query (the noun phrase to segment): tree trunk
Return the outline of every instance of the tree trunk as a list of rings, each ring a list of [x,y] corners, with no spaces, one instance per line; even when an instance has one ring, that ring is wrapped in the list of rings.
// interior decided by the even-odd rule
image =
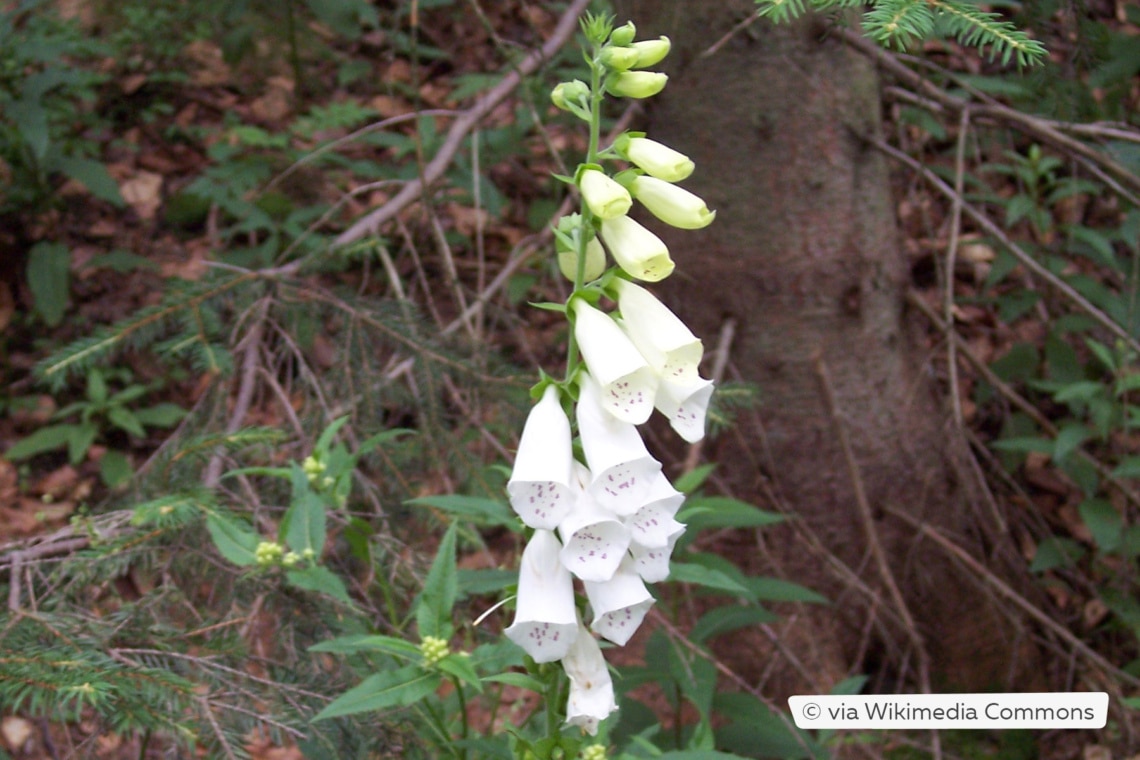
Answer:
[[[737,496],[790,511],[801,525],[763,533],[760,546],[739,547],[751,570],[780,573],[822,590],[835,606],[801,613],[780,634],[805,668],[770,686],[777,691],[824,687],[855,671],[909,679],[928,663],[934,689],[1006,686],[1030,665],[1016,630],[978,584],[896,512],[937,528],[976,553],[995,530],[992,511],[978,508],[968,470],[960,467],[961,437],[948,421],[919,339],[923,319],[906,311],[905,296],[911,274],[899,244],[886,161],[860,138],[880,131],[879,86],[873,66],[811,19],[779,28],[762,19],[730,35],[735,25],[756,10],[751,2],[620,1],[618,23],[633,19],[640,39],[667,34],[674,42],[666,91],[649,103],[649,136],[690,155],[698,169],[684,184],[717,211],[716,221],[702,232],[666,233],[678,270],[662,287],[669,302],[711,348],[727,319],[737,325],[730,366],[760,389],[756,415],[741,415],[739,426],[705,449]],[[746,651],[737,666],[757,672],[764,661]],[[894,691],[902,684],[886,680],[881,688]]]

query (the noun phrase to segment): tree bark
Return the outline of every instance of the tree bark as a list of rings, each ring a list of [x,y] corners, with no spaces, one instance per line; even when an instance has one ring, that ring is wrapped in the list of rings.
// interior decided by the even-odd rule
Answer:
[[[797,675],[787,668],[775,691],[826,687],[850,672],[878,672],[891,678],[910,678],[927,662],[935,688],[1004,687],[1031,669],[1020,635],[978,585],[895,511],[937,528],[978,554],[995,531],[992,515],[977,506],[968,471],[960,467],[961,437],[949,422],[916,331],[922,321],[905,310],[910,271],[899,244],[888,171],[882,156],[861,139],[881,129],[877,74],[866,59],[827,35],[817,19],[777,28],[763,19],[735,32],[733,27],[756,11],[752,2],[620,1],[618,23],[633,19],[640,39],[667,34],[675,46],[667,63],[668,87],[649,103],[647,135],[690,155],[698,169],[684,184],[718,212],[714,225],[699,232],[664,232],[678,269],[660,290],[709,347],[728,318],[737,324],[730,365],[760,389],[757,413],[705,449],[737,496],[788,509],[801,525],[761,534],[762,545],[738,547],[753,570],[781,574],[821,589],[836,605],[802,614],[781,632],[794,655],[808,666]],[[760,660],[746,652],[738,667]]]

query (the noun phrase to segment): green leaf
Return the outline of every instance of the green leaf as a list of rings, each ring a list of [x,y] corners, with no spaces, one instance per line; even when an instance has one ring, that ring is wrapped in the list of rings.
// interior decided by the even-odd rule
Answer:
[[[442,510],[476,524],[491,527],[496,526],[517,527],[519,520],[513,511],[503,502],[492,499],[459,494],[442,494],[411,499],[403,503],[411,506],[430,507]]]
[[[327,512],[324,500],[310,489],[306,473],[295,463],[292,470],[293,494],[292,501],[281,521],[282,540],[289,549],[299,554],[309,553],[308,558],[317,558],[321,556],[326,539]]]
[[[143,409],[134,412],[136,418],[143,426],[150,427],[169,428],[181,421],[186,415],[186,410],[174,403],[162,403],[157,405]]]
[[[91,159],[75,156],[59,156],[55,162],[56,167],[69,177],[83,184],[96,197],[122,208],[125,204],[120,192],[119,186],[107,171],[106,167],[101,163]]]
[[[1111,473],[1113,477],[1120,478],[1140,478],[1140,456],[1134,456],[1126,459],[1117,466]]]
[[[1103,552],[1111,552],[1116,550],[1120,545],[1123,535],[1123,521],[1116,508],[1106,500],[1093,498],[1087,500],[1080,505],[1079,509],[1082,519],[1092,535],[1099,550]]]
[[[137,437],[142,438],[146,436],[145,430],[133,413],[125,407],[117,406],[112,406],[107,413],[107,419],[117,427]]]
[[[285,577],[290,584],[297,588],[324,594],[348,605],[352,605],[352,601],[341,578],[327,568],[319,565],[315,565],[299,570],[290,570],[285,573]]]
[[[453,521],[441,540],[437,554],[426,578],[416,611],[417,626],[421,637],[433,636],[446,639],[450,637],[451,623],[451,612],[458,595],[458,587],[456,565],[456,546],[458,523]]]
[[[249,566],[256,563],[255,550],[262,540],[259,535],[219,512],[212,512],[207,515],[206,525],[215,545],[226,560],[238,566]]]
[[[855,675],[845,679],[833,686],[829,693],[833,695],[851,695],[858,694],[869,679],[867,675]]]
[[[799,584],[771,577],[750,577],[746,579],[746,583],[753,597],[761,600],[799,602],[828,605],[830,601],[825,597],[817,592]]]
[[[687,583],[747,597],[751,594],[747,588],[720,571],[696,564],[673,562],[670,567],[669,581]]]
[[[702,643],[709,639],[741,628],[778,621],[780,617],[758,605],[743,606],[739,605],[724,605],[713,609],[703,615],[692,628],[688,638],[695,643]]]
[[[112,450],[106,450],[99,461],[101,479],[106,486],[113,488],[130,480],[134,473],[128,458],[122,451]]]
[[[347,423],[349,418],[346,415],[335,420],[327,426],[318,439],[314,447],[315,452],[325,453],[328,452],[335,436],[343,426]]]
[[[334,639],[311,646],[307,651],[314,652],[323,652],[341,654],[352,654],[360,652],[381,652],[409,659],[417,659],[420,655],[420,650],[417,645],[404,639],[376,634],[354,634]]]
[[[1091,381],[1079,381],[1067,384],[1053,395],[1054,399],[1060,403],[1067,403],[1075,401],[1086,403],[1096,398],[1105,396],[1106,386],[1102,383]]]
[[[103,404],[107,399],[108,395],[108,391],[105,379],[101,371],[93,368],[88,372],[86,380],[86,395],[89,400],[97,405]]]
[[[61,323],[68,304],[70,288],[70,250],[62,244],[49,242],[41,242],[29,249],[26,270],[27,282],[32,295],[34,309],[49,327],[55,327]]]
[[[788,519],[783,515],[765,511],[743,501],[726,497],[701,496],[690,498],[676,519],[688,526],[691,533],[710,528],[734,528],[761,527],[782,522]]]
[[[437,667],[443,672],[471,685],[479,692],[483,692],[483,684],[473,665],[469,656],[463,653],[453,652],[437,663]]]
[[[684,494],[691,495],[703,484],[716,467],[716,463],[710,463],[696,467],[690,471],[683,474],[674,481],[673,487]]]
[[[16,443],[5,452],[4,457],[11,462],[24,460],[45,452],[52,451],[68,446],[73,436],[73,431],[79,426],[70,424],[61,424],[41,428]]]
[[[1003,451],[1024,452],[1022,453],[1033,452],[1044,453],[1052,455],[1054,451],[1054,443],[1049,439],[1036,436],[1030,437],[1013,437],[992,442],[990,447]]]
[[[1062,462],[1082,444],[1091,437],[1091,432],[1082,424],[1069,424],[1059,431],[1054,442],[1052,457],[1055,462]]]
[[[72,426],[68,447],[69,460],[72,465],[77,465],[84,460],[90,447],[98,435],[98,430],[95,425],[88,423]]]
[[[399,669],[375,674],[367,678],[357,686],[341,695],[314,717],[314,721],[378,710],[386,708],[412,705],[434,692],[440,686],[442,676],[438,673],[425,671],[417,665],[409,665]]]
[[[537,679],[524,673],[510,672],[494,674],[483,678],[483,682],[500,683],[529,690],[538,694],[543,694],[546,690],[546,685]]]
[[[1038,544],[1033,560],[1029,568],[1030,572],[1044,572],[1059,567],[1067,567],[1072,565],[1084,554],[1084,550],[1079,543],[1071,539],[1055,537],[1047,537]]]

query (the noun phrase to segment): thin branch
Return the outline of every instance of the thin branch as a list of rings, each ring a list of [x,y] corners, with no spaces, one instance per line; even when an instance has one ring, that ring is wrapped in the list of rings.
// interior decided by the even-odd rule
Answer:
[[[335,246],[346,245],[370,234],[376,234],[380,227],[421,196],[424,190],[442,176],[459,150],[466,135],[520,84],[524,77],[534,73],[543,63],[552,58],[577,30],[579,17],[590,4],[590,0],[574,0],[565,11],[549,40],[540,49],[530,53],[494,87],[476,101],[473,106],[456,119],[437,154],[424,168],[422,178],[411,181],[390,201],[357,221],[335,239]]]

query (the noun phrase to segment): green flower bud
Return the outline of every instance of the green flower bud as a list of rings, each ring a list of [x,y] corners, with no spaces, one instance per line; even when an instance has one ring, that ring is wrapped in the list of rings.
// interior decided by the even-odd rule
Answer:
[[[639,53],[634,47],[625,47],[607,46],[601,51],[600,58],[602,63],[609,68],[618,71],[625,71],[637,65],[639,61]]]
[[[598,278],[604,273],[606,266],[606,254],[596,235],[586,244],[586,258],[584,276],[584,281],[589,282]],[[578,251],[571,249],[557,251],[558,266],[561,272],[571,282],[575,281],[578,264]]]
[[[279,543],[268,541],[261,541],[255,549],[255,560],[258,566],[267,567],[280,563],[284,555],[284,549]]]
[[[284,555],[281,561],[282,566],[286,568],[292,568],[301,562],[301,557],[297,553],[290,551]]]
[[[624,71],[610,77],[606,81],[606,90],[611,94],[618,97],[627,97],[637,99],[642,99],[654,96],[663,90],[667,82],[667,75],[657,72],[635,71]]]
[[[580,106],[583,99],[589,97],[589,86],[579,80],[559,83],[552,91],[551,99],[555,106],[562,110],[572,110],[570,105]]]
[[[668,37],[662,35],[659,39],[634,42],[629,49],[637,52],[637,60],[630,68],[642,69],[655,65],[665,58],[671,50],[671,43]]]
[[[592,168],[581,172],[578,181],[579,189],[588,208],[600,219],[609,219],[626,214],[632,205],[632,200],[628,191],[604,172]]]
[[[630,183],[630,190],[633,196],[655,216],[662,221],[672,226],[683,229],[700,229],[711,223],[715,216],[715,211],[710,211],[704,201],[698,196],[678,186],[651,176],[638,176]]]
[[[430,636],[425,636],[422,641],[419,648],[423,661],[424,666],[429,668],[433,667],[450,654],[448,642],[442,638]]]
[[[605,745],[599,744],[594,744],[582,748],[580,754],[580,760],[606,760],[607,754]]]
[[[651,176],[669,182],[679,182],[690,176],[694,168],[694,163],[687,156],[660,143],[643,137],[631,137],[623,134],[615,143],[615,148],[618,153]]]
[[[633,22],[628,22],[622,26],[615,28],[611,34],[610,39],[611,44],[617,46],[628,46],[632,43],[636,33],[636,28]]]

